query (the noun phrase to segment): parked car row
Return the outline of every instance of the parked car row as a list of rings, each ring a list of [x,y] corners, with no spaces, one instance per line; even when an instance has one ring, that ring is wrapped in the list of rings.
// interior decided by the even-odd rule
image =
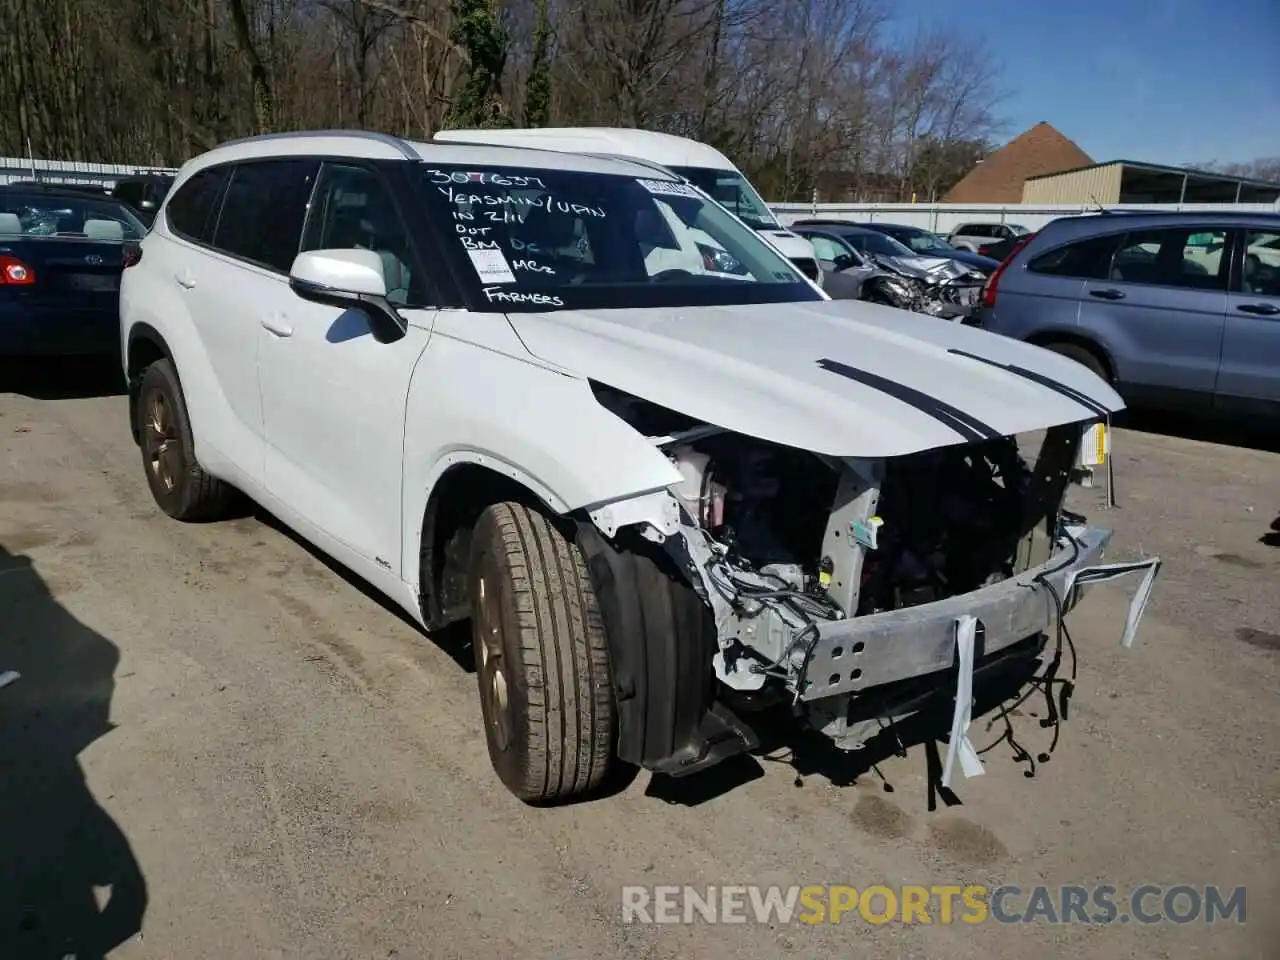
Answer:
[[[1111,384],[1132,404],[1197,413],[1212,413],[1243,418],[1280,418],[1280,216],[1262,213],[1142,212],[1063,217],[1020,239],[988,281],[975,322],[988,330],[1045,347],[1072,358]]]

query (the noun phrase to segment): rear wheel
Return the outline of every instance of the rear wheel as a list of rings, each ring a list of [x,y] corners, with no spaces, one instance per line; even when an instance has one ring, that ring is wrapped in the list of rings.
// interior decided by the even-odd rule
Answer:
[[[1111,378],[1104,364],[1094,351],[1078,344],[1065,342],[1044,343],[1045,348],[1070,359],[1084,366],[1100,378],[1109,383]]]
[[[600,611],[581,550],[544,515],[517,503],[500,503],[487,508],[478,519],[471,539],[470,580],[473,643],[482,711],[491,763],[505,786],[520,799],[534,804],[589,792],[602,784],[614,754],[615,705],[612,693],[607,644]]]
[[[229,485],[205,472],[195,458],[192,431],[180,384],[171,362],[166,359],[157,361],[148,367],[142,377],[136,411],[138,437],[149,488],[158,506],[170,517],[184,521],[201,521],[218,519],[229,514],[235,492]]]

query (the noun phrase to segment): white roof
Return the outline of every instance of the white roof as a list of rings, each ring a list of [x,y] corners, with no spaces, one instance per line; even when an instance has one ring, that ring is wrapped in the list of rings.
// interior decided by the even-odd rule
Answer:
[[[734,171],[736,166],[721,152],[702,142],[669,134],[628,128],[592,127],[555,128],[448,130],[437,132],[433,138],[435,142],[507,143],[577,153],[608,154],[638,158],[667,166],[681,166]]]
[[[340,130],[271,134],[226,142],[188,161],[178,173],[177,181],[183,180],[199,169],[221,163],[263,158],[316,155],[373,159],[406,160],[455,164],[499,165],[521,168],[548,168],[594,173],[606,173],[668,180],[669,174],[619,158],[585,156],[531,147],[410,141],[377,132]]]

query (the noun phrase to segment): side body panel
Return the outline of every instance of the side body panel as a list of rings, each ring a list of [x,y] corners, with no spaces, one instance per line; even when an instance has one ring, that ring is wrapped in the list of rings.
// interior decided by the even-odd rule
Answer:
[[[429,496],[438,479],[451,467],[465,462],[483,465],[518,480],[557,512],[564,513],[663,488],[680,480],[680,475],[661,452],[627,424],[597,403],[587,382],[532,359],[503,314],[476,314],[450,310],[438,312],[434,333],[415,370],[409,391],[405,437],[402,577],[410,585],[418,582],[420,532]]]

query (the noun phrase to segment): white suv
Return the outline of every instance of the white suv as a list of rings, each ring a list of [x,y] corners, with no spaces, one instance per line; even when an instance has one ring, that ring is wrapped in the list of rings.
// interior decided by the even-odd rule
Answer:
[[[757,744],[740,712],[781,699],[846,748],[910,709],[901,692],[951,685],[953,653],[979,640],[988,659],[1035,655],[1110,535],[1059,510],[1084,437],[1122,401],[1106,384],[1071,360],[998,336],[856,301],[832,301],[755,233],[696,188],[631,161],[534,150],[409,142],[373,133],[333,132],[262,137],[225,144],[185,164],[121,286],[121,334],[134,431],[157,505],[177,520],[217,518],[240,490],[407,610],[427,629],[470,618],[489,752],[502,782],[525,801],[542,801],[596,788],[615,758],[677,776]],[[1050,427],[1040,459],[1020,459],[1013,434]],[[700,236],[731,255],[709,264]]]

